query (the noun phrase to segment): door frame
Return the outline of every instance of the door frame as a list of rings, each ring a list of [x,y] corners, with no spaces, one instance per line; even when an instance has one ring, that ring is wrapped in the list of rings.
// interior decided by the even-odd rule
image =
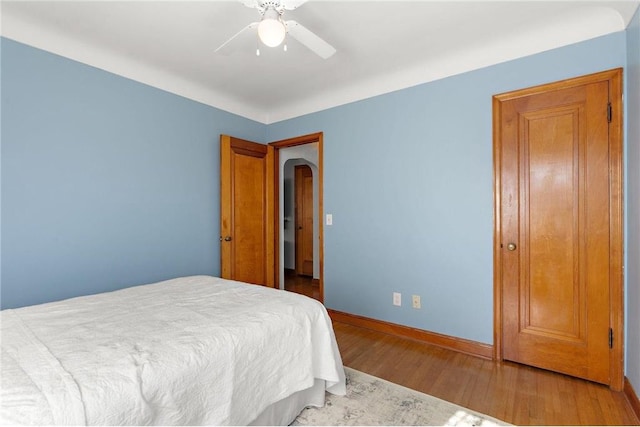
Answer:
[[[324,302],[324,246],[323,221],[323,132],[318,132],[310,134],[282,140],[271,142],[268,145],[274,148],[274,183],[275,197],[273,198],[274,208],[274,251],[275,269],[274,286],[278,288],[280,281],[280,254],[279,247],[281,238],[279,225],[280,217],[280,196],[279,192],[280,170],[279,166],[281,149],[288,148],[311,143],[317,143],[318,157],[318,220],[318,236],[319,242],[318,246],[319,278],[319,292],[320,302]]]
[[[623,188],[624,184],[623,165],[623,135],[622,68],[610,70],[500,94],[493,97],[493,140],[494,214],[493,256],[494,278],[494,360],[503,361],[503,319],[502,244],[501,237],[502,233],[501,216],[502,143],[500,130],[502,102],[529,95],[563,89],[593,83],[607,81],[609,85],[609,101],[611,105],[611,119],[609,127],[609,181],[610,199],[609,205],[610,215],[610,276],[609,280],[610,294],[609,323],[614,332],[614,337],[610,360],[610,389],[621,391],[624,385],[624,278],[623,270],[624,224]]]

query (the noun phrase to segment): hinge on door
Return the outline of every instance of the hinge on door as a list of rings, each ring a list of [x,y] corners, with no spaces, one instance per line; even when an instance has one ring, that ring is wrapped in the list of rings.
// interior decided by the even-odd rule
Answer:
[[[613,104],[609,103],[607,105],[607,120],[610,124],[612,120],[612,105]]]
[[[609,330],[609,348],[612,349],[613,347],[613,330],[611,327]]]

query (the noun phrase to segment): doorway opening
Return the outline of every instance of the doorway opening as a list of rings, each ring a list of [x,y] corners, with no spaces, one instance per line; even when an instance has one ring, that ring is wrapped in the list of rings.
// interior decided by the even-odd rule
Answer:
[[[276,249],[276,286],[280,289],[287,290],[306,295],[322,302],[324,298],[323,285],[323,231],[321,218],[322,206],[322,133],[318,133],[271,143],[275,150],[276,176]]]

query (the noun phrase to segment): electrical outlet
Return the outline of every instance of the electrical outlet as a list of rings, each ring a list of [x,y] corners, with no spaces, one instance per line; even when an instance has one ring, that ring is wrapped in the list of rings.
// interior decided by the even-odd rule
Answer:
[[[421,299],[419,295],[412,295],[412,307],[416,309],[420,309],[421,307]]]
[[[393,305],[396,306],[401,306],[401,293],[394,292],[393,295]]]

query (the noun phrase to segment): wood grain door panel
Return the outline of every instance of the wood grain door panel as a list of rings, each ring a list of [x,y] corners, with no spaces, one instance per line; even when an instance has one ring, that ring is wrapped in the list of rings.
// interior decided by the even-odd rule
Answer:
[[[221,277],[261,285],[273,286],[274,281],[273,252],[274,241],[273,228],[274,209],[273,204],[273,148],[268,146],[223,135],[221,141]]]
[[[313,276],[313,216],[314,212],[313,207],[313,176],[311,168],[305,165],[295,167],[295,190],[296,240],[295,246],[296,258],[296,274],[309,276]]]
[[[611,164],[617,164],[610,151],[610,80],[595,79],[591,82],[543,87],[538,91],[527,89],[525,94],[512,93],[497,97],[497,128],[499,171],[499,205],[498,266],[502,335],[499,340],[503,358],[611,385],[612,353],[608,343],[611,325],[611,288],[619,285],[610,281],[616,262],[611,261],[612,245],[621,245],[612,231],[619,220],[612,220]]]

